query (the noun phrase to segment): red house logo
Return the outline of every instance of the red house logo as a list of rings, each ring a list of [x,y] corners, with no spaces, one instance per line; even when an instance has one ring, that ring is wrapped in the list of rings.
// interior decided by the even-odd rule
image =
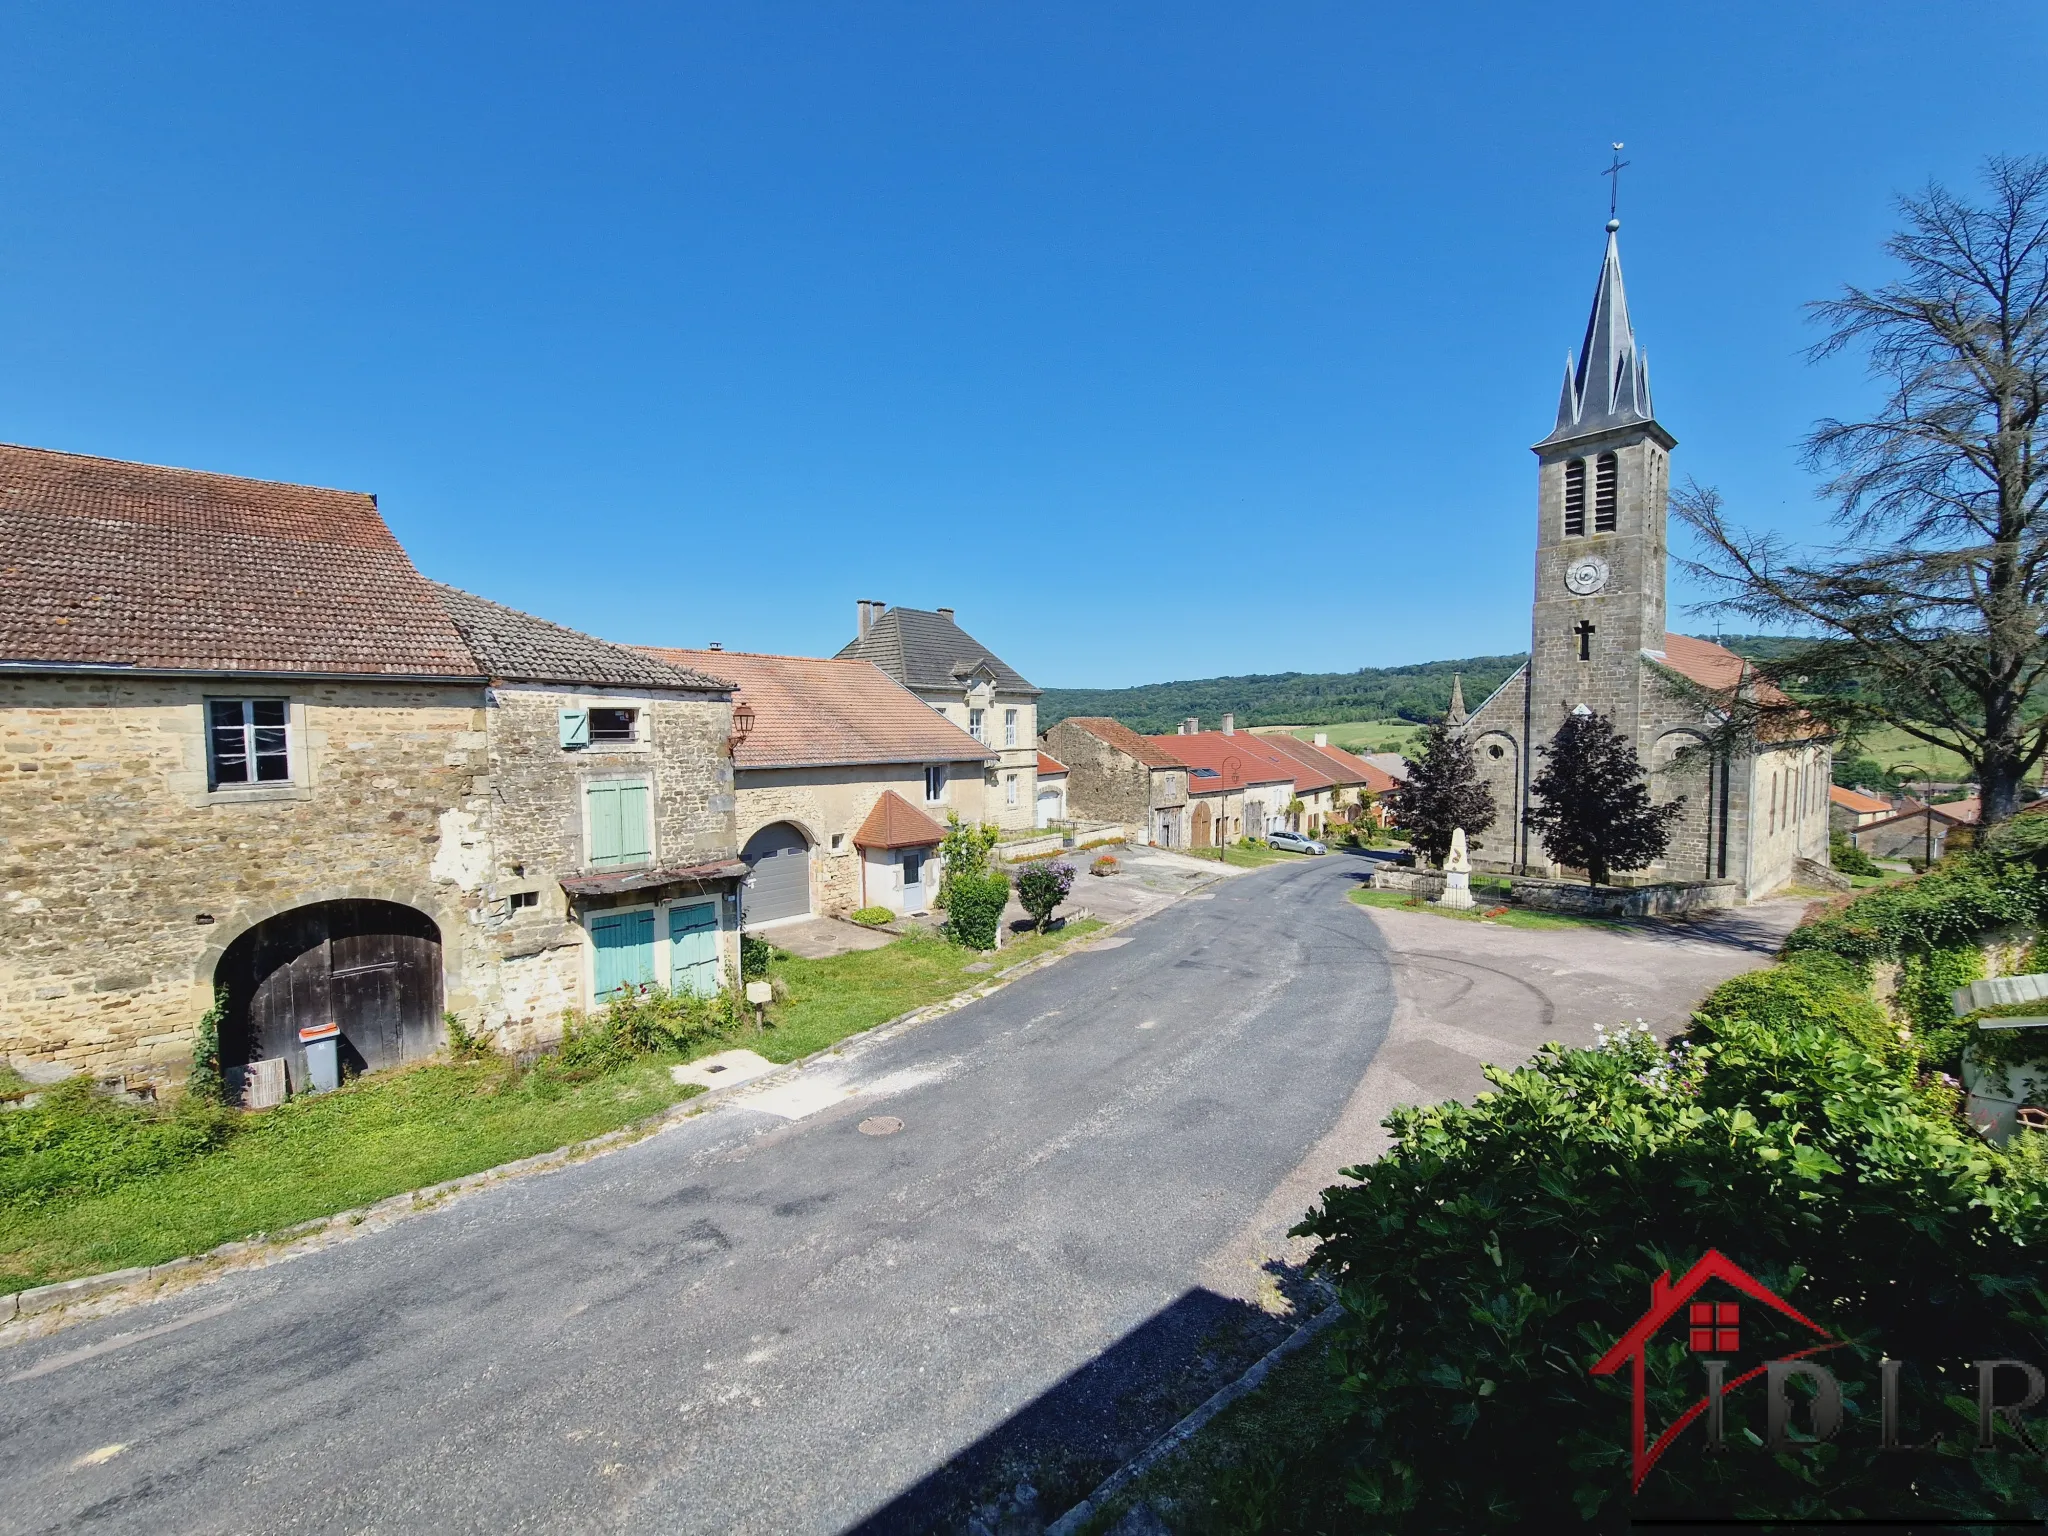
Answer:
[[[1710,1250],[1673,1285],[1668,1269],[1652,1283],[1650,1308],[1591,1369],[1593,1375],[1615,1375],[1626,1363],[1632,1366],[1633,1405],[1632,1428],[1633,1489],[1639,1491],[1651,1468],[1678,1435],[1729,1391],[1767,1372],[1769,1363],[1759,1365],[1730,1380],[1722,1380],[1724,1361],[1712,1361],[1708,1374],[1712,1389],[1646,1447],[1645,1357],[1652,1338],[1683,1311],[1689,1350],[1698,1355],[1724,1356],[1739,1351],[1742,1326],[1740,1302],[1693,1300],[1708,1282],[1718,1280],[1807,1329],[1822,1342],[1778,1359],[1795,1361],[1847,1343],[1819,1326],[1716,1250]]]

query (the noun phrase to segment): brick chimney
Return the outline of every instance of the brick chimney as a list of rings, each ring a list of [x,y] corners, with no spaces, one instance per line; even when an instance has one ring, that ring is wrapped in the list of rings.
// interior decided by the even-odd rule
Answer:
[[[862,639],[866,638],[875,622],[886,608],[886,603],[881,600],[857,600],[858,637]]]
[[[948,607],[940,607],[936,611],[939,616],[950,622],[954,620],[955,616],[955,609]]]
[[[1234,713],[1225,713],[1222,717],[1221,731],[1225,736],[1234,735]]]
[[[1327,748],[1329,744],[1329,737],[1327,732],[1316,732],[1313,738],[1313,744],[1319,748]]]
[[[1199,733],[1199,717],[1187,717],[1182,723],[1178,734],[1190,735]]]

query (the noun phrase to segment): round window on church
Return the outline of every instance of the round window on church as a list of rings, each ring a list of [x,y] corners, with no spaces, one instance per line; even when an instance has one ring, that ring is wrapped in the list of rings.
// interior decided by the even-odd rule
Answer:
[[[1496,743],[1489,745],[1488,750],[1489,756],[1495,759],[1501,759],[1504,755],[1504,750],[1502,746]]]

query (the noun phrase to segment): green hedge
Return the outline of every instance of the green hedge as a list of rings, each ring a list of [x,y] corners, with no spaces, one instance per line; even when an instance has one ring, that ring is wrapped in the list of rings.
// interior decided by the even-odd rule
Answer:
[[[1827,1023],[1774,1024],[1724,1017],[1703,1046],[1673,1050],[1633,1032],[1591,1051],[1548,1047],[1527,1069],[1489,1072],[1496,1090],[1475,1103],[1400,1110],[1389,1120],[1396,1146],[1379,1163],[1351,1169],[1298,1231],[1322,1240],[1313,1264],[1334,1282],[1349,1315],[1339,1332],[1345,1389],[1357,1406],[1344,1443],[1355,1526],[1388,1532],[1623,1527],[1630,1513],[1869,1516],[1893,1513],[2048,1513],[2048,1474],[2038,1454],[1971,1455],[1976,1425],[1964,1360],[2048,1357],[2048,1304],[2036,1245],[2048,1234],[2041,1168],[1985,1148],[1905,1066]],[[1851,1398],[1851,1417],[1836,1442],[1817,1454],[1766,1456],[1748,1436],[1763,1429],[1756,1386],[1730,1396],[1730,1453],[1708,1457],[1695,1431],[1667,1451],[1639,1502],[1629,1500],[1629,1377],[1592,1378],[1587,1370],[1644,1308],[1659,1272],[1678,1273],[1715,1247],[1855,1345],[1829,1357]],[[1881,1454],[1872,1400],[1882,1354],[1904,1359],[1905,1422],[1919,1435],[1947,1433],[1941,1454]],[[1703,1392],[1703,1375],[1680,1338],[1666,1337],[1649,1359],[1650,1422],[1667,1425]],[[1763,1308],[1744,1308],[1745,1354],[1792,1349]]]
[[[989,950],[995,947],[1002,914],[1010,893],[1010,883],[1006,875],[995,870],[977,874],[957,874],[952,878],[948,895],[946,932],[953,942],[978,950]]]
[[[1796,929],[1785,944],[1786,955],[1823,951],[1857,963],[1896,960],[1912,950],[1955,948],[1970,943],[1989,930],[2005,926],[2038,924],[2048,913],[2048,877],[2030,863],[2007,862],[1986,855],[1939,869],[1919,879],[1867,892],[1838,913]]]
[[[1811,1022],[1836,1030],[1878,1056],[1897,1055],[1903,1050],[1898,1030],[1870,994],[1869,969],[1828,953],[1812,952],[1794,955],[1787,963],[1732,978],[1715,989],[1699,1006],[1689,1037],[1702,1044],[1718,1037],[1726,1020],[1745,1020],[1782,1030]]]

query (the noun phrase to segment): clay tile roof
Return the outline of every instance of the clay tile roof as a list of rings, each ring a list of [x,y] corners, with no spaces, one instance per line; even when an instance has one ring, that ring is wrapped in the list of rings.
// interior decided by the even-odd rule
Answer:
[[[1148,738],[1156,744],[1171,743],[1171,748],[1191,767],[1215,770],[1217,778],[1189,781],[1189,792],[1212,792],[1245,786],[1295,780],[1295,774],[1308,772],[1258,745],[1259,738],[1243,732],[1225,736],[1221,731]]]
[[[374,496],[0,444],[0,661],[240,672],[476,676],[480,670],[442,607],[381,518]]]
[[[872,622],[866,635],[849,642],[836,656],[869,660],[909,688],[929,690],[962,688],[977,668],[987,665],[996,691],[1037,695],[1039,690],[968,634],[947,613],[899,608],[889,608]]]
[[[855,836],[853,841],[857,847],[887,849],[936,845],[946,836],[945,829],[892,790],[884,790]]]
[[[1064,775],[1069,772],[1068,767],[1042,751],[1037,753],[1037,775],[1041,777]]]
[[[1184,768],[1190,765],[1175,752],[1159,744],[1159,739],[1141,735],[1115,719],[1104,717],[1068,717],[1064,722],[1084,731],[1141,763],[1153,768]]]
[[[1375,794],[1383,794],[1395,787],[1399,780],[1376,763],[1366,758],[1332,746],[1315,746],[1311,743],[1306,745],[1320,756],[1336,765],[1339,783],[1357,783]]]
[[[1889,802],[1843,786],[1831,786],[1829,791],[1831,803],[1857,814],[1876,814],[1889,812],[1892,808]]]
[[[726,691],[728,683],[659,661],[627,647],[618,646],[445,585],[433,584],[439,599],[488,677],[508,681],[555,682],[608,686]]]
[[[1771,682],[1756,675],[1739,655],[1717,644],[1699,638],[1666,633],[1664,656],[1665,664],[1704,689],[1732,694],[1746,679],[1751,685],[1753,699],[1762,704],[1788,706],[1793,702]],[[1766,716],[1761,734],[1772,740],[1789,740],[1826,734],[1826,728],[1801,711],[1785,710]]]
[[[756,716],[751,733],[733,749],[736,767],[753,768],[920,762],[987,761],[996,754],[867,661],[795,657],[737,652],[647,648],[645,654],[692,670],[713,672],[736,681],[735,705],[745,702]]]
[[[1294,767],[1296,790],[1311,792],[1346,783],[1362,782],[1359,777],[1337,763],[1311,744],[1285,733],[1262,734],[1254,738],[1269,749],[1282,766]]]

